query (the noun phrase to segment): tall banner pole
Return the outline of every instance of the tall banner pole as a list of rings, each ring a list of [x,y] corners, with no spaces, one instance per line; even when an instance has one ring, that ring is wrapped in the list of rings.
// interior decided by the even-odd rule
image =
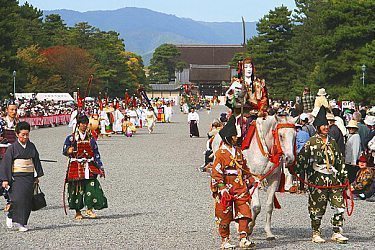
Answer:
[[[246,51],[246,34],[245,21],[243,15],[242,17],[243,35],[243,56],[242,63],[240,64],[242,68],[242,75],[242,91],[244,91],[244,95],[242,99],[241,108],[240,124],[241,128],[241,132],[242,134],[243,124],[244,106],[245,105],[246,93],[247,93],[246,88],[244,77],[245,70],[243,60],[244,62]],[[242,136],[241,134],[240,136]]]

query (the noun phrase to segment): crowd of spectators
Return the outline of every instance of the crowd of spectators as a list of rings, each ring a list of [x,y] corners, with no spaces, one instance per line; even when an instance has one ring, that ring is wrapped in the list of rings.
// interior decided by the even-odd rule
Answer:
[[[34,98],[30,99],[23,98],[14,100],[18,107],[17,113],[19,118],[28,117],[41,117],[54,115],[67,114],[71,114],[74,109],[74,102],[46,100],[41,101]],[[4,100],[0,100],[0,116],[4,116],[7,104],[11,100],[6,99]]]

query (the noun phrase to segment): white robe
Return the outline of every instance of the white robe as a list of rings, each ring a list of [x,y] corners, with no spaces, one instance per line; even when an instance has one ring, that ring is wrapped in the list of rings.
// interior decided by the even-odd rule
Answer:
[[[193,112],[192,114],[191,111],[188,115],[188,122],[189,122],[193,120],[197,121],[197,124],[199,124],[199,116],[197,112]]]
[[[134,110],[129,110],[128,109],[127,114],[130,118],[129,120],[132,124],[133,123],[134,126],[138,126],[138,121],[137,112]]]
[[[103,109],[101,112],[100,110],[100,130],[101,134],[106,134],[106,132],[105,127],[109,125],[110,124],[109,121],[107,114]]]
[[[172,107],[168,106],[164,106],[165,121],[167,122],[171,122],[171,118],[172,118],[173,111]]]
[[[78,112],[78,110],[74,110],[71,114],[70,119],[68,126],[68,127],[72,128],[73,133],[74,132],[76,125],[77,121],[76,119]]]
[[[115,132],[122,132],[122,121],[124,117],[124,116],[119,110],[115,110],[113,114],[114,115],[114,119],[113,130]]]

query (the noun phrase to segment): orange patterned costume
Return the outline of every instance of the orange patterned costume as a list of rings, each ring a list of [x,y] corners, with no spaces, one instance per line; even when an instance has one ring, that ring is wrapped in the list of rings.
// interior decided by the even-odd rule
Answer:
[[[231,147],[223,143],[215,155],[215,159],[212,168],[212,175],[211,188],[215,202],[215,215],[216,219],[219,224],[219,233],[222,238],[228,238],[230,233],[229,228],[230,221],[235,221],[239,223],[239,230],[240,234],[249,234],[249,227],[248,225],[251,220],[251,211],[250,207],[251,199],[250,195],[248,191],[253,179],[251,177],[250,172],[243,157],[241,149],[237,147]],[[222,192],[225,188],[228,192]]]

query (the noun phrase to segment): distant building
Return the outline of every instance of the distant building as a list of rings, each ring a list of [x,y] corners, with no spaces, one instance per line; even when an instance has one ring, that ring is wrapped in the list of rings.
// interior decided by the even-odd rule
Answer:
[[[181,54],[177,60],[187,63],[187,67],[180,72],[176,72],[176,84],[187,84],[192,83],[198,86],[199,90],[202,95],[223,95],[224,90],[223,85],[225,83],[229,83],[232,76],[236,75],[236,70],[231,68],[229,64],[235,54],[243,51],[243,45],[176,45]]]
[[[180,95],[181,91],[181,85],[173,82],[169,83],[171,84],[150,84],[151,90],[152,91],[148,91],[148,97],[155,98],[170,98],[174,99],[178,97]]]

